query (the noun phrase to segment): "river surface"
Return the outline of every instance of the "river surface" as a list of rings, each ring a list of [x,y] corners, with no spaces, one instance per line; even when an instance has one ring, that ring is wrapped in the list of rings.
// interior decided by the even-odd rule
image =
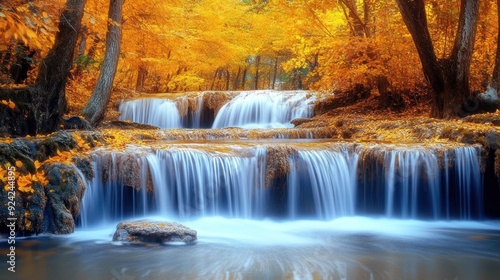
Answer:
[[[410,220],[396,220],[360,217],[346,217],[328,221],[297,221],[285,222],[265,220],[231,219],[219,217],[206,217],[197,220],[185,221],[184,224],[198,231],[198,241],[191,245],[178,244],[170,245],[129,245],[111,241],[116,223],[87,230],[78,230],[73,234],[65,236],[43,235],[36,237],[17,239],[16,259],[16,273],[8,272],[5,263],[0,274],[0,279],[117,279],[333,279],[500,279],[500,222],[469,222],[465,221],[433,222]],[[7,254],[7,242],[3,239],[0,246],[2,255]]]

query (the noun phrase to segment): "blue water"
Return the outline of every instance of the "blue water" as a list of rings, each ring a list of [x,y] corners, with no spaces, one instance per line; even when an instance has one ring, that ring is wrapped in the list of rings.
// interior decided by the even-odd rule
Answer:
[[[496,222],[467,222],[463,221],[443,222],[427,222],[411,220],[396,220],[361,217],[349,217],[326,221],[302,221],[284,222],[262,221],[216,217],[207,217],[198,220],[184,221],[185,224],[198,231],[198,241],[192,245],[129,245],[110,241],[114,226],[82,230],[67,236],[56,236],[48,235],[18,240],[16,274],[7,272],[5,264],[0,272],[0,279],[180,279],[493,279],[500,279],[500,224]],[[6,242],[1,240],[1,254],[5,256]]]

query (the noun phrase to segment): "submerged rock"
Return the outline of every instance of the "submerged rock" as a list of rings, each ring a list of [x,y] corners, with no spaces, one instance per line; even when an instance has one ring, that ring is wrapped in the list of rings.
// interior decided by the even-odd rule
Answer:
[[[117,225],[117,229],[113,236],[113,241],[119,241],[136,243],[138,242],[153,243],[176,242],[182,242],[189,243],[194,242],[197,238],[197,232],[181,224],[174,222],[165,222],[142,220],[137,221],[128,221],[122,222]]]

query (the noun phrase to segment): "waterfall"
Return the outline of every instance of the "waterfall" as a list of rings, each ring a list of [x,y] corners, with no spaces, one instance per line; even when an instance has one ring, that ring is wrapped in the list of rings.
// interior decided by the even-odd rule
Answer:
[[[355,165],[349,163],[356,162],[357,155],[349,155],[349,150],[342,146],[340,150],[300,150],[295,157],[290,160],[291,169],[288,178],[288,184],[287,188],[288,194],[288,207],[289,217],[293,219],[299,217],[299,210],[305,212],[303,208],[312,207],[312,217],[318,217],[322,219],[330,219],[354,214],[354,194],[356,186],[354,178],[352,175],[355,170]]]
[[[278,128],[293,127],[290,121],[296,118],[305,118],[313,116],[313,107],[314,95],[306,91],[287,92],[267,91],[253,91],[249,92],[243,92],[221,108],[213,124],[213,128],[235,127],[250,128]]]
[[[145,99],[139,99],[122,102],[119,107],[119,111],[121,114],[118,120],[128,120],[140,123],[148,124],[157,126],[161,128],[182,128],[181,116],[175,102],[167,99],[153,98],[147,98]]]
[[[263,182],[263,169],[259,168],[265,160],[265,156],[259,148],[248,150],[249,155],[241,156],[217,152],[213,153],[202,150],[182,148],[172,148],[164,150],[157,150],[153,160],[149,160],[150,168],[158,168],[161,175],[155,177],[153,183],[155,187],[156,200],[159,205],[164,205],[168,201],[167,207],[161,207],[161,214],[166,215],[175,213],[182,217],[187,217],[195,215],[221,215],[248,218],[260,215],[265,198]]]
[[[231,127],[254,128],[280,128],[293,127],[290,121],[296,118],[305,118],[313,116],[313,103],[316,99],[316,95],[306,91],[283,91],[262,90],[258,91],[247,91],[236,93],[204,92],[180,96],[175,94],[154,96],[150,95],[144,98],[124,101],[119,105],[120,120],[129,120],[135,122],[149,124],[164,128],[218,128]],[[219,106],[221,107],[216,116],[215,112]]]
[[[277,145],[254,142],[224,143],[172,143],[147,147],[128,146],[124,151],[97,150],[93,157],[95,176],[84,197],[82,212],[82,225],[148,215],[175,216],[184,218],[204,216],[222,216],[242,218],[259,218],[276,217],[292,219],[310,218],[327,220],[339,217],[357,215],[376,215],[389,218],[465,219],[480,217],[482,210],[482,191],[478,147],[431,146],[399,146],[384,144],[363,145],[348,143],[319,142],[314,144],[291,141],[280,145],[277,153]]]
[[[480,154],[479,147],[450,147],[438,146],[431,148],[417,145],[407,146],[399,146],[389,145],[384,147],[378,146],[368,147],[363,155],[364,159],[358,168],[360,175],[358,182],[358,211],[363,214],[382,215],[392,218],[416,219],[420,218],[443,219],[465,219],[478,218],[482,216],[481,204],[482,196],[480,166]]]

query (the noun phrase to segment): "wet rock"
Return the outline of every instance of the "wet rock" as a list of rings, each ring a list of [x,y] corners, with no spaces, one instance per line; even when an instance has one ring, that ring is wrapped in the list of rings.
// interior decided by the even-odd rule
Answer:
[[[30,172],[34,172],[35,168],[34,164],[31,158],[26,155],[27,152],[29,156],[29,152],[23,150],[27,147],[23,147],[17,141],[11,144],[0,143],[0,164],[4,164],[8,162],[13,166],[17,160],[21,161],[23,164],[23,168]],[[16,146],[16,142],[18,145],[20,146]]]
[[[495,89],[489,86],[488,86],[485,92],[478,94],[477,98],[485,110],[488,111],[494,112],[496,109],[500,108],[500,98],[497,93]]]
[[[194,242],[197,238],[197,232],[181,224],[174,222],[165,222],[142,220],[137,221],[127,221],[119,223],[113,237],[113,241],[117,241],[137,243],[154,243],[177,242],[182,242],[189,243]]]
[[[94,176],[94,170],[92,166],[91,159],[87,157],[79,157],[77,156],[73,158],[73,162],[78,169],[80,170],[87,180],[91,180]]]
[[[130,129],[148,129],[155,130],[159,129],[159,127],[147,124],[138,123],[129,121],[111,121],[104,123],[101,127],[105,128],[109,128]]]
[[[34,192],[29,196],[25,199],[26,211],[24,211],[22,227],[19,228],[27,235],[32,234],[38,234],[43,232],[47,229],[47,224],[44,218],[45,211],[47,203],[47,197],[45,193],[45,189],[42,185],[37,182],[33,182],[33,188]]]
[[[5,185],[0,180],[0,187],[2,188],[0,191],[0,233],[4,233],[8,234],[10,231],[10,227],[12,221],[15,225],[15,230],[20,229],[23,225],[23,221],[17,217],[21,217],[24,212],[24,208],[18,206],[22,206],[22,200],[20,196],[16,195],[11,192],[4,191]],[[9,210],[9,206],[15,206],[12,212]],[[8,220],[10,218],[17,218],[13,221]]]
[[[93,130],[93,128],[91,124],[86,120],[78,116],[70,116],[72,117],[65,118],[63,119],[62,124],[64,129],[72,129],[89,130]]]
[[[94,148],[100,145],[104,145],[107,143],[106,142],[101,133],[96,131],[90,131],[86,130],[88,131],[77,131],[76,134],[81,138],[92,148]]]
[[[81,203],[86,187],[82,179],[78,174],[74,167],[58,163],[47,164],[41,167],[47,175],[49,183],[45,188],[47,197],[47,204],[45,216],[47,227],[46,231],[58,234],[62,234],[73,233],[75,226],[75,221],[80,214]]]
[[[41,141],[36,144],[36,151],[34,159],[41,161],[45,160],[49,157],[57,155],[57,150],[62,151],[67,151],[71,149],[76,147],[76,142],[74,138],[70,134],[65,131],[59,131]]]
[[[302,124],[314,121],[314,119],[310,118],[295,118],[297,119],[293,119],[290,123],[294,125],[296,127]]]

